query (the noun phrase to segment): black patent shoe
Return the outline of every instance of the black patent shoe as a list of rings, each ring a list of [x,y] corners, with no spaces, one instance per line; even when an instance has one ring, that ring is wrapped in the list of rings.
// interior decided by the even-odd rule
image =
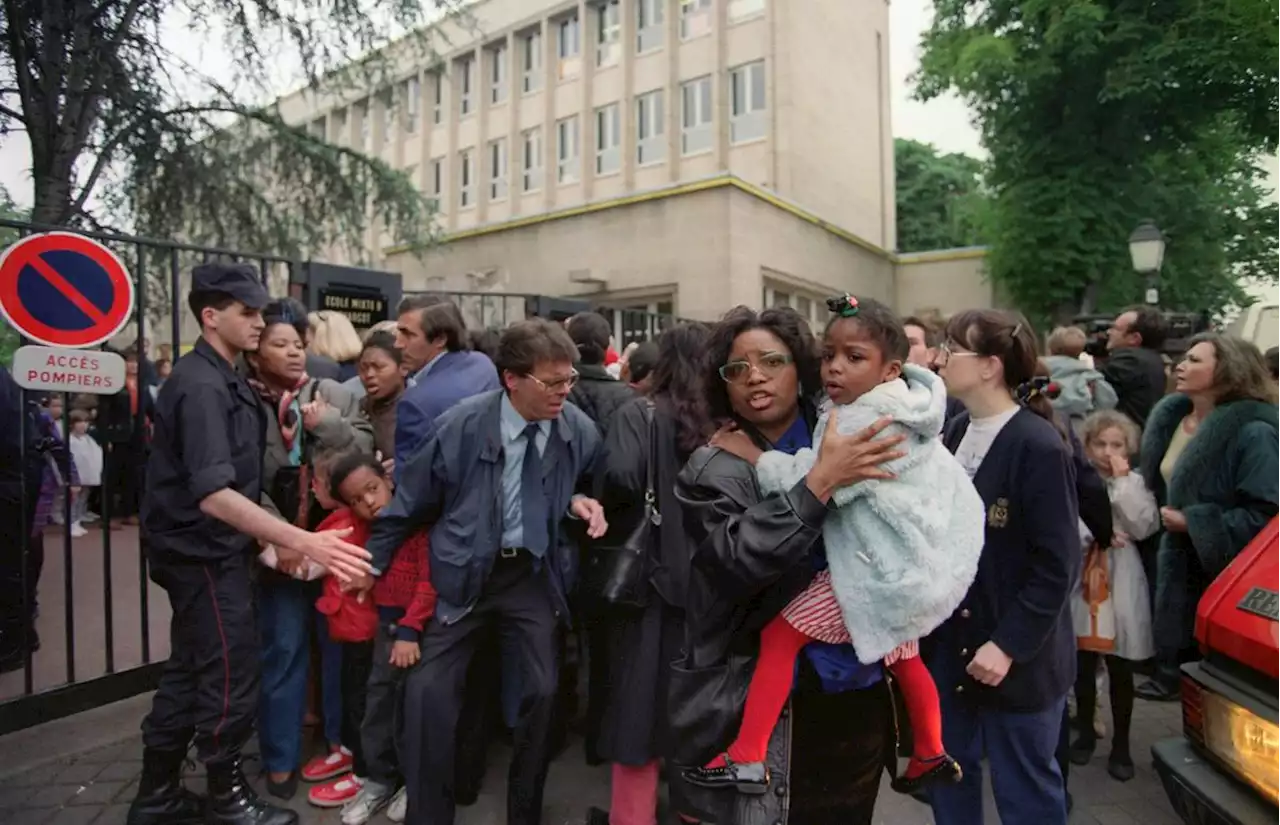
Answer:
[[[269,772],[266,776],[266,786],[268,793],[277,798],[286,801],[291,801],[296,794],[299,782],[298,772],[294,771],[289,777],[282,781],[277,782],[271,779]]]
[[[596,807],[592,807],[588,809],[585,825],[610,825],[609,813]]]
[[[681,774],[685,781],[696,786],[713,790],[733,789],[741,793],[752,795],[761,795],[767,792],[769,781],[769,770],[764,762],[734,763],[727,754],[723,754],[724,765],[716,767],[701,767],[687,769]]]
[[[1156,679],[1150,679],[1135,689],[1135,693],[1137,697],[1148,701],[1163,702],[1179,701],[1181,698],[1180,691],[1176,685],[1170,686]]]
[[[1079,766],[1087,765],[1091,760],[1094,754],[1096,746],[1096,739],[1094,736],[1081,734],[1070,746],[1068,753],[1069,761],[1073,764]]]
[[[923,773],[914,777],[900,776],[894,778],[891,782],[891,786],[894,791],[920,799],[917,795],[920,791],[935,783],[941,782],[956,783],[960,782],[963,776],[963,772],[958,762],[948,755],[944,754],[940,757],[927,763],[930,767]]]
[[[1120,782],[1127,782],[1133,779],[1136,773],[1135,767],[1131,757],[1113,753],[1108,760],[1107,771],[1112,778]]]

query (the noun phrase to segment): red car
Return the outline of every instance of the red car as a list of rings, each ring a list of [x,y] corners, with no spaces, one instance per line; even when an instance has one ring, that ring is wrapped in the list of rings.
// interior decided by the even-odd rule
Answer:
[[[1280,554],[1278,519],[1273,519],[1208,588],[1197,609],[1196,635],[1205,659],[1183,666],[1182,691],[1184,737],[1161,741],[1152,747],[1155,765],[1173,808],[1188,825],[1276,825],[1277,816],[1280,733],[1277,722],[1278,667],[1280,660],[1277,619]]]

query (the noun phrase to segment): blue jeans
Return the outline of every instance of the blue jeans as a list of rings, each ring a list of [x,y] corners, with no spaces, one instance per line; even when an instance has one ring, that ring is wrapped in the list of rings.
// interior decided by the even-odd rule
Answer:
[[[264,768],[270,773],[283,773],[297,770],[301,760],[303,722],[307,703],[307,686],[311,633],[317,612],[314,607],[316,589],[312,583],[301,582],[270,573],[264,573],[260,583],[258,603],[261,644],[261,689],[258,726],[260,747]],[[337,701],[339,723],[335,727],[340,731],[340,700]]]
[[[931,791],[931,802],[936,825],[984,825],[982,761],[984,754],[989,761],[994,797],[1000,821],[1004,823],[1033,823],[1037,825],[1066,825],[1067,817],[1064,779],[1055,758],[1065,707],[1066,696],[1055,700],[1045,710],[1027,713],[1004,711],[958,700],[953,692],[943,691],[940,697],[944,744],[948,753],[959,762],[963,770],[963,780],[957,784],[935,784]]]

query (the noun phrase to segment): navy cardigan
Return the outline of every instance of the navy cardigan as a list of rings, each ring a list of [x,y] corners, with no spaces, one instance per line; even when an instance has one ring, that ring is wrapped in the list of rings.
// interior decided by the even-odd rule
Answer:
[[[1076,643],[1068,601],[1081,566],[1076,477],[1072,453],[1057,430],[1037,414],[1023,408],[1001,429],[973,480],[987,508],[985,542],[974,583],[956,612],[931,637],[927,655],[940,691],[948,691],[1003,710],[1040,711],[1065,696],[1075,679]],[[978,684],[964,672],[979,647],[992,640],[1014,661],[1001,685],[993,688]],[[943,441],[953,452],[959,447],[970,421],[967,412],[947,423]]]

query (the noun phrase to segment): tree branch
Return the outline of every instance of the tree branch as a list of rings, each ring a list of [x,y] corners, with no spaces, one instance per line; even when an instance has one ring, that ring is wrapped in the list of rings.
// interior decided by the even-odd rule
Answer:
[[[0,115],[3,115],[13,119],[23,124],[24,128],[27,124],[26,118],[21,113],[6,106],[0,104]]]

